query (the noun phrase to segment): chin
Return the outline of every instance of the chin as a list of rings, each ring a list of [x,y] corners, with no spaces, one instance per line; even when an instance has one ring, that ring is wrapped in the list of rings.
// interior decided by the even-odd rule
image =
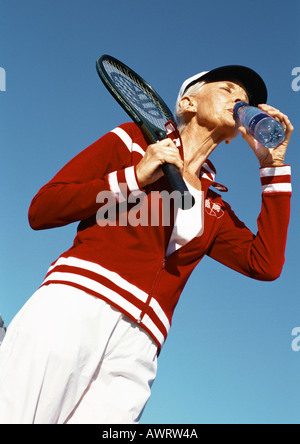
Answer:
[[[231,130],[232,131],[228,130],[230,131],[223,131],[222,139],[225,141],[230,141],[234,139],[238,136],[239,132],[234,130],[235,131]]]
[[[227,124],[225,129],[224,127],[224,132],[226,135],[226,139],[231,140],[237,137],[239,133],[238,128],[235,122],[234,124],[228,125]]]

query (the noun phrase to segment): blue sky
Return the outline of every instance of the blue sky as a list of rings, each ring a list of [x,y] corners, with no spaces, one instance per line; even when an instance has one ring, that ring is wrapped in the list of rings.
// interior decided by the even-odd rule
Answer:
[[[95,62],[100,55],[108,53],[122,60],[146,79],[162,96],[172,110],[182,81],[198,72],[229,64],[242,64],[257,70],[266,82],[269,92],[268,102],[288,115],[295,128],[285,162],[292,165],[293,177],[292,210],[284,270],[279,280],[269,283],[253,281],[230,270],[208,258],[202,261],[187,284],[176,310],[171,331],[159,359],[158,376],[141,422],[154,424],[163,423],[209,424],[224,423],[299,423],[300,371],[300,353],[292,350],[292,330],[300,325],[299,272],[299,159],[299,106],[300,92],[292,89],[292,69],[299,66],[299,30],[300,6],[298,0],[235,1],[220,2],[164,0],[147,2],[111,0],[0,0],[0,65],[6,71],[6,91],[0,91],[0,167],[1,195],[0,312],[7,324],[41,283],[50,263],[71,245],[77,225],[51,230],[35,232],[28,226],[27,212],[31,200],[40,187],[45,183],[69,160],[91,143],[128,118],[102,85],[96,73]],[[260,209],[261,193],[257,160],[243,139],[239,137],[229,145],[221,144],[211,157],[218,171],[217,180],[230,188],[226,198],[240,218],[254,231]]]

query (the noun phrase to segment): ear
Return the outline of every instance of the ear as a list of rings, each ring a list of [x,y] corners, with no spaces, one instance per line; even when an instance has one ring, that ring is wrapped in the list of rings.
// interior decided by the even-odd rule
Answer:
[[[193,96],[186,96],[182,97],[179,103],[179,109],[183,112],[196,112],[197,110],[197,105],[196,101]]]

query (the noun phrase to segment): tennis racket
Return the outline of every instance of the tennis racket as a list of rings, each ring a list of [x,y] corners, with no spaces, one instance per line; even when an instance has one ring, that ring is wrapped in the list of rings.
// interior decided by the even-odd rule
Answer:
[[[163,100],[157,93],[144,79],[123,63],[113,57],[107,55],[103,55],[97,60],[96,65],[97,71],[100,78],[108,90],[116,100],[136,124],[138,124],[149,143],[154,143],[167,137],[165,125],[170,122],[175,126],[175,120],[173,114]],[[161,166],[170,186],[172,190],[178,192],[177,204],[180,208],[185,209],[191,208],[194,204],[194,199],[187,187],[178,168],[172,164],[166,163]]]

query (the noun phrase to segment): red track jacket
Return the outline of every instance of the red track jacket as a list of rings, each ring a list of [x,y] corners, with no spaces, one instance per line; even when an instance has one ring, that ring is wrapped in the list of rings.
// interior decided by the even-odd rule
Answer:
[[[170,215],[170,223],[163,223],[162,210],[163,200],[159,191],[169,189],[164,177],[144,190],[140,189],[135,173],[135,167],[144,155],[147,144],[138,126],[132,123],[126,123],[108,133],[75,157],[47,184],[34,197],[29,210],[30,227],[37,230],[61,226],[74,222],[80,221],[73,246],[59,257],[51,266],[42,285],[61,283],[79,288],[106,301],[140,324],[151,336],[160,348],[166,339],[171,323],[173,313],[181,293],[192,271],[205,254],[243,274],[258,280],[273,280],[280,276],[283,265],[290,210],[291,185],[290,166],[260,169],[262,185],[262,206],[258,221],[258,231],[255,236],[236,216],[227,203],[223,201],[220,195],[210,189],[210,185],[219,186],[214,181],[215,171],[213,165],[207,160],[201,171],[202,186],[205,194],[203,208],[204,229],[201,236],[196,237],[166,258],[166,251],[173,227],[174,217]],[[117,201],[114,214],[116,218],[105,225],[101,211],[105,204],[108,214],[112,207],[108,202],[110,196]],[[131,213],[138,220],[138,214],[145,214],[148,209],[148,223],[133,224],[125,223]],[[136,202],[127,203],[134,195]],[[136,205],[140,197],[140,206]]]

